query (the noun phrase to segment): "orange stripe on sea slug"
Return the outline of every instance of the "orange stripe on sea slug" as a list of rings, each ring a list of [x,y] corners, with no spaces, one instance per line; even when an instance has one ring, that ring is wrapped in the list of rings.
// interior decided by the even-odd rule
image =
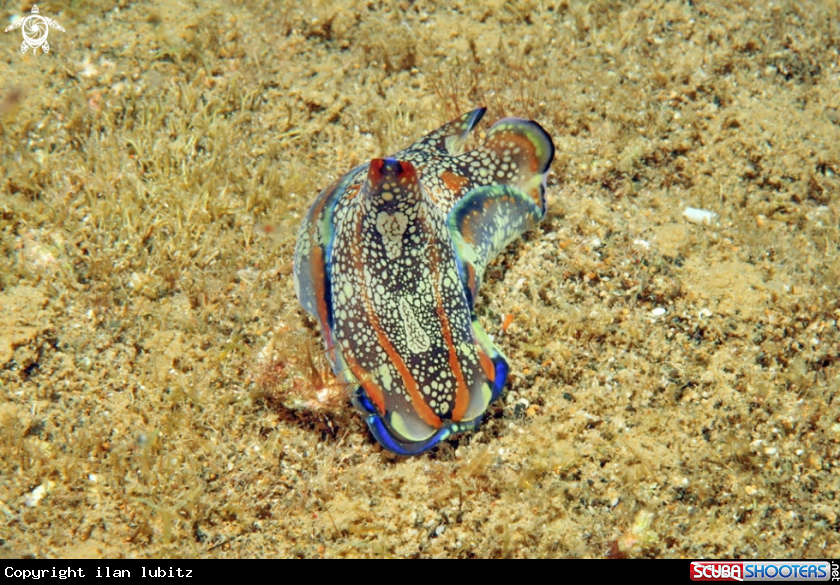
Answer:
[[[469,211],[459,227],[459,231],[465,242],[474,243],[474,233],[471,221],[480,217],[477,211]]]
[[[326,278],[324,256],[321,246],[313,243],[311,248],[310,269],[313,276],[314,292],[317,304],[317,309],[327,350],[335,347],[328,321],[325,287]],[[385,413],[384,396],[381,388],[371,380],[368,374],[356,361],[352,356],[342,352],[342,356],[353,374],[365,390],[378,409],[381,415]],[[330,197],[337,187],[338,182],[330,187],[322,198],[312,210],[313,217],[319,217]],[[318,241],[317,222],[313,222],[309,229],[310,239],[314,243]]]
[[[348,366],[358,382],[361,384],[368,396],[373,402],[377,408],[379,414],[384,416],[385,410],[384,392],[381,387],[372,380],[370,374],[358,364],[354,357],[344,354],[344,358]]]
[[[316,306],[322,328],[322,332],[327,347],[333,347],[333,342],[331,332],[329,328],[329,321],[326,302],[325,283],[327,278],[323,250],[320,245],[318,235],[318,221],[314,221],[310,224],[309,231],[311,256],[309,266],[313,284],[313,291],[316,301]],[[338,181],[326,190],[310,211],[311,216],[316,219],[320,217],[327,202],[338,186]]]
[[[325,266],[323,254],[319,245],[313,245],[310,260],[310,269],[312,277],[316,306],[325,341],[327,347],[331,347],[333,343],[329,323],[327,309],[325,289]]]
[[[483,370],[491,383],[495,382],[495,367],[491,359],[483,350],[479,349],[479,358],[480,364]]]
[[[538,159],[535,144],[525,136],[510,132],[505,132],[494,135],[492,148],[501,156],[503,151],[508,148],[520,147],[522,151],[517,157],[524,162],[530,162],[528,171],[535,173],[539,170],[537,165]],[[514,147],[509,146],[510,141],[514,143]],[[498,141],[503,141],[502,143],[496,144]]]
[[[472,264],[467,264],[468,281],[467,283],[473,297],[473,300],[475,300],[476,290],[476,273],[474,268]]]
[[[411,400],[414,410],[423,421],[436,429],[441,427],[442,421],[425,401],[414,378],[402,358],[393,346],[382,328],[378,318],[373,309],[371,301],[366,289],[362,286],[361,295],[368,322],[376,333],[379,344],[384,350],[401,377]],[[353,262],[355,271],[359,274],[363,274],[363,264],[360,257],[361,246],[354,246]],[[361,240],[361,215],[356,226],[356,241]],[[385,414],[384,401],[384,395],[381,396],[382,413]],[[372,400],[379,406],[375,398],[371,396]]]
[[[372,317],[371,324],[375,331],[380,345],[385,351],[400,375],[410,396],[413,408],[423,421],[435,428],[440,428],[442,421],[425,401],[416,382],[398,352],[396,351],[379,324],[377,318],[373,315],[368,316]]]
[[[346,203],[350,202],[357,196],[361,189],[361,185],[353,185],[348,188],[344,197]]]
[[[432,273],[432,279],[435,284],[435,291],[436,309],[441,326],[442,334],[449,353],[449,365],[456,379],[456,385],[455,404],[450,418],[456,423],[461,420],[469,405],[469,391],[462,372],[453,340],[448,318],[443,305],[439,282],[440,282],[439,274],[440,259],[437,249],[433,249],[431,261]]]
[[[535,143],[530,140],[525,136],[510,132],[503,132],[493,136],[493,143],[490,147],[495,150],[500,157],[505,149],[519,147],[523,151],[513,158],[523,163],[523,170],[535,174],[539,172],[538,164],[537,147]],[[540,190],[537,188],[528,193],[531,199],[539,206],[541,206]],[[513,147],[508,146],[510,142],[514,143]]]
[[[455,375],[457,386],[455,398],[455,405],[453,409],[451,417],[455,423],[461,420],[469,405],[469,392],[458,359],[456,349],[452,340],[451,330],[438,292],[437,297],[437,311],[441,324],[443,336],[449,352],[449,365]]]
[[[485,212],[493,205],[500,203],[510,203],[514,201],[513,198],[508,195],[504,195],[496,198],[488,198],[483,201],[483,209]]]

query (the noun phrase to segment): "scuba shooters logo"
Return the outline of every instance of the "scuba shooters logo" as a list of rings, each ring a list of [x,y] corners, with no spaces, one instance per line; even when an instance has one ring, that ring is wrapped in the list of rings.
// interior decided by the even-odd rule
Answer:
[[[691,581],[743,581],[743,564],[739,562],[691,562]]]
[[[695,561],[691,563],[690,579],[694,581],[840,581],[840,577],[837,562],[819,561]]]

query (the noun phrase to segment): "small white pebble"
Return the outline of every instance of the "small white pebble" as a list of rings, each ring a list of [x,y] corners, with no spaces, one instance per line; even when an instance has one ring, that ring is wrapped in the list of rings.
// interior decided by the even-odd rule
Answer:
[[[667,310],[663,307],[656,307],[658,308],[654,308],[651,312],[651,315],[655,317],[659,317],[665,314],[666,314]]]
[[[55,485],[54,482],[48,480],[37,487],[29,494],[24,497],[24,504],[28,507],[36,507],[40,502],[52,489]]]
[[[695,224],[700,224],[710,226],[718,216],[716,213],[706,210],[688,207],[683,211],[683,217],[688,221]]]
[[[237,271],[237,275],[240,279],[248,284],[253,284],[259,279],[261,272],[259,269],[253,267],[249,267]]]

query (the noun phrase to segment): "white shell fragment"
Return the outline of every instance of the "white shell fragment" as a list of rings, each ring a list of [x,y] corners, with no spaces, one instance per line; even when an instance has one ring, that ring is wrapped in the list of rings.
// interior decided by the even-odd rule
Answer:
[[[37,487],[29,494],[24,497],[24,504],[28,507],[36,507],[40,502],[52,489],[55,485],[55,483],[48,480]]]
[[[688,221],[695,224],[700,224],[710,226],[718,216],[716,213],[706,210],[689,207],[683,211],[683,217]]]

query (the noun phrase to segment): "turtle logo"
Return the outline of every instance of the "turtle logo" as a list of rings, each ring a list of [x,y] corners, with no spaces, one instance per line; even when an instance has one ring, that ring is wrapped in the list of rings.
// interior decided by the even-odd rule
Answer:
[[[38,7],[33,5],[30,15],[17,20],[6,28],[5,33],[16,29],[22,26],[23,41],[21,48],[21,53],[26,53],[28,47],[32,47],[34,55],[38,48],[41,47],[44,53],[49,53],[49,46],[47,39],[49,27],[53,28],[60,31],[65,31],[55,20],[40,15]]]

